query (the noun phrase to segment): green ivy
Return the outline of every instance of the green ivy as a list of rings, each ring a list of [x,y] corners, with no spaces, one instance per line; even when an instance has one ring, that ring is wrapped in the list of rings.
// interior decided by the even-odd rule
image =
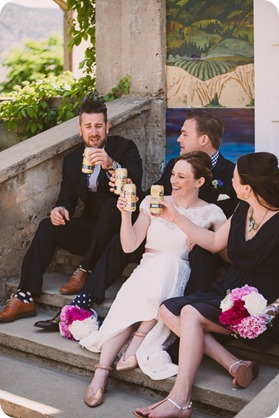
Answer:
[[[51,35],[49,39],[37,41],[33,40],[27,40],[22,48],[13,48],[5,57],[3,61],[3,66],[7,68],[8,72],[4,80],[0,85],[0,91],[7,93],[13,90],[16,85],[21,86],[26,79],[30,82],[40,79],[44,76],[48,77],[51,74],[59,75],[63,70],[63,46],[61,37],[57,35]]]
[[[78,114],[78,108],[85,95],[94,99],[101,98],[96,90],[96,79],[94,71],[95,61],[95,0],[67,0],[68,9],[74,11],[77,18],[72,20],[70,30],[71,40],[69,44],[70,48],[77,46],[84,40],[89,41],[89,46],[85,52],[85,59],[80,63],[79,67],[84,69],[85,76],[77,80],[68,72],[58,76],[53,75],[43,78],[38,81],[24,82],[21,87],[17,86],[13,90],[8,99],[0,104],[0,119],[3,120],[7,128],[17,133],[21,140],[26,139],[43,131],[72,118]],[[103,97],[103,101],[111,101],[122,96],[124,94],[129,94],[130,90],[130,76],[126,75],[113,90]],[[57,105],[57,98],[60,100]]]
[[[96,41],[95,36],[95,0],[68,0],[67,3],[68,9],[76,13],[76,19],[72,19],[71,23],[71,27],[69,31],[71,38],[69,42],[69,47],[71,50],[74,46],[78,46],[83,40],[88,41],[89,45],[85,51],[85,57],[83,61],[79,64],[79,68],[84,68],[84,72],[90,75],[92,74],[92,70],[95,64],[96,53],[95,46]]]
[[[59,76],[51,76],[44,78],[36,82],[24,82],[23,87],[16,87],[7,100],[3,101],[0,105],[0,119],[4,121],[6,127],[10,130],[16,132],[20,139],[23,140],[35,135],[72,118],[78,114],[79,106],[85,95],[89,95],[93,99],[101,98],[95,88],[95,80],[88,75],[76,80],[69,71]],[[130,77],[126,75],[110,93],[103,97],[103,101],[111,101],[123,95],[121,94],[128,94],[130,89]]]

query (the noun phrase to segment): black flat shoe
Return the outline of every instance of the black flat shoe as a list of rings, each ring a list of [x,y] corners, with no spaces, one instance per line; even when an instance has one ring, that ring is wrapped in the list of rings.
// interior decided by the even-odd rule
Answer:
[[[54,318],[42,321],[38,321],[33,325],[36,327],[41,328],[47,331],[50,331],[59,332],[59,328],[60,312],[54,317]]]

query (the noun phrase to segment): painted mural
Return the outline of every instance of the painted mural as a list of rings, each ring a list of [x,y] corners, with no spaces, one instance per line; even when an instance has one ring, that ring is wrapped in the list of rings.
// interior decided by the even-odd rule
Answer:
[[[239,107],[254,106],[254,67],[253,22],[253,0],[167,0],[167,77],[168,107]]]
[[[253,23],[253,0],[167,0],[167,103],[168,107],[167,116],[167,161],[174,156],[178,156],[179,150],[176,141],[187,113],[187,108],[208,108],[223,121],[225,128],[225,134],[223,139],[222,152],[226,157],[234,161],[242,154],[254,151],[254,54]]]

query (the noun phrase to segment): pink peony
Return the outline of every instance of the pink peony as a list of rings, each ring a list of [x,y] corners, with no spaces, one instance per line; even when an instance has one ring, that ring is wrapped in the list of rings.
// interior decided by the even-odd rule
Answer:
[[[219,322],[231,331],[233,336],[237,338],[239,336],[243,338],[253,339],[258,337],[261,334],[266,331],[268,324],[272,321],[279,311],[274,305],[267,306],[267,301],[258,291],[255,287],[245,285],[242,287],[233,289],[232,291],[228,291],[227,295],[221,302],[220,307],[222,311],[221,315],[219,317]],[[277,301],[275,301],[275,306]]]
[[[248,317],[249,313],[248,312],[244,306],[244,301],[240,300],[235,300],[233,307],[223,312],[222,313],[219,317],[219,319],[220,323],[226,326],[228,326],[229,329],[233,330],[234,326],[238,324],[242,319]]]
[[[253,292],[257,292],[258,294],[258,289],[254,287],[246,285],[244,285],[244,286],[240,288],[236,288],[232,290],[230,294],[231,298],[231,300],[238,300],[243,298],[243,296],[245,296]]]
[[[88,310],[83,309],[78,306],[74,305],[65,305],[62,309],[60,314],[60,318],[59,327],[61,335],[70,340],[75,340],[69,329],[69,325],[70,325],[75,321],[82,321],[92,316],[92,312]]]
[[[239,335],[244,338],[253,339],[257,337],[261,334],[266,331],[267,327],[266,326],[266,321],[264,316],[255,317],[251,316],[250,316],[246,318],[245,318],[235,327]]]

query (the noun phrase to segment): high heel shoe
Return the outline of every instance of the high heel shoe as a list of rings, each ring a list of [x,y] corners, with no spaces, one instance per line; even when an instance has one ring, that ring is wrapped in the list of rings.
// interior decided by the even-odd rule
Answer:
[[[105,387],[99,387],[95,393],[94,392],[92,387],[90,386],[87,388],[84,397],[84,402],[90,407],[96,407],[100,405],[104,402],[104,396],[106,389],[107,385],[106,383]],[[108,372],[112,371],[112,367],[100,365],[101,364],[95,364],[95,369],[99,368],[105,370],[109,371]]]
[[[119,371],[130,370],[134,369],[138,366],[138,362],[136,356],[137,355],[132,355],[125,359],[125,353],[118,362],[116,366],[116,370]],[[147,334],[140,331],[136,331],[134,334],[134,336],[139,336],[137,337],[145,338],[146,335]]]
[[[251,383],[258,375],[259,371],[259,367],[257,362],[252,362],[248,365],[246,361],[244,360],[238,360],[231,365],[229,369],[229,373],[234,377],[233,381],[233,385],[236,387],[241,388],[247,388]],[[232,370],[234,366],[238,366],[233,373]]]

